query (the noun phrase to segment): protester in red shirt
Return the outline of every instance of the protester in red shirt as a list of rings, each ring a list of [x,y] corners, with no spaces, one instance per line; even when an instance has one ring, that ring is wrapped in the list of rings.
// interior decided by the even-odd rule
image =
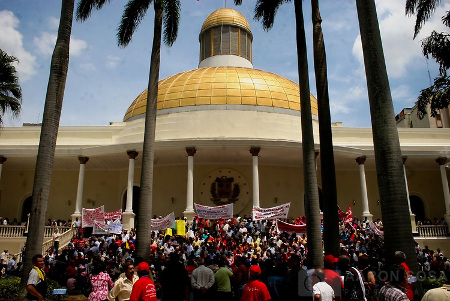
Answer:
[[[257,265],[252,265],[250,268],[250,281],[245,285],[242,296],[241,301],[266,301],[272,299],[266,285],[258,279],[261,274],[261,268]]]
[[[394,254],[394,262],[397,264],[402,266],[405,270],[409,279],[410,275],[411,276],[410,270],[406,263],[406,256],[404,252],[400,251],[396,251]],[[408,282],[407,287],[407,291],[406,293],[409,300],[413,300],[414,298],[414,293],[412,287],[412,283]]]
[[[335,295],[335,299],[336,301],[340,301],[341,299],[342,290],[344,287],[342,280],[340,276],[335,270],[335,265],[337,261],[337,258],[330,254],[324,257],[324,267],[323,271],[325,275],[325,279],[324,281],[333,288]]]
[[[149,273],[150,269],[149,265],[145,262],[141,262],[137,267],[137,272],[140,278],[133,286],[129,301],[157,301],[156,288],[153,281],[149,277]]]

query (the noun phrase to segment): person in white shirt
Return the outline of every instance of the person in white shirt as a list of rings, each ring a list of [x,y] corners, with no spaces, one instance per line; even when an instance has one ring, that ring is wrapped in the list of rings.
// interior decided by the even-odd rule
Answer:
[[[314,271],[313,278],[313,283],[316,282],[312,287],[313,291],[313,300],[316,301],[331,301],[335,300],[335,296],[333,288],[323,280],[325,280],[325,274],[323,270],[321,269],[317,269]]]
[[[135,274],[135,270],[133,262],[128,262],[123,265],[124,273],[121,274],[116,281],[113,287],[109,293],[108,298],[109,301],[113,301],[117,299],[119,301],[126,301],[130,299],[132,288],[135,282],[139,280],[139,277]]]
[[[197,262],[199,266],[192,272],[191,283],[193,289],[194,297],[194,301],[210,300],[211,296],[211,292],[210,290],[212,286],[213,286],[215,282],[214,273],[211,269],[204,266],[204,259],[198,257]]]

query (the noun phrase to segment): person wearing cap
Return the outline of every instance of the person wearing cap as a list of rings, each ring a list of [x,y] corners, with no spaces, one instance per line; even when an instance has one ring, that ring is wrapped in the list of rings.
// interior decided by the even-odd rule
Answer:
[[[131,292],[134,284],[140,279],[134,272],[135,268],[133,262],[128,262],[123,265],[124,272],[119,277],[116,281],[113,288],[109,293],[108,298],[110,301],[114,301],[116,298],[120,301],[125,301],[130,299]]]
[[[324,256],[324,267],[323,272],[325,276],[324,282],[331,286],[334,292],[335,297],[336,301],[337,301],[341,300],[341,296],[342,290],[344,287],[342,280],[339,274],[335,271],[336,263],[338,260],[331,254]]]
[[[129,301],[157,301],[156,290],[155,283],[149,278],[150,268],[147,262],[140,262],[137,267],[137,271],[139,278],[133,285]]]
[[[266,301],[272,299],[266,285],[259,280],[261,273],[261,268],[257,265],[252,265],[249,270],[250,270],[250,281],[245,285],[241,299],[243,301]]]

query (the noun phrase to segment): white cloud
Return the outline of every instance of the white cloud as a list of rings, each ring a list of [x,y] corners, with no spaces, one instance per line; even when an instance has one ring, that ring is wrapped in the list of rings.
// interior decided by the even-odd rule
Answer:
[[[76,56],[81,54],[86,50],[88,49],[88,44],[86,41],[82,40],[76,39],[72,37],[71,39],[70,46],[70,54]]]
[[[37,68],[36,57],[23,48],[23,35],[16,29],[19,25],[19,19],[10,11],[5,10],[0,12],[0,32],[2,33],[0,36],[0,48],[9,54],[14,56],[19,59],[19,64],[17,66],[17,70],[19,74],[19,78],[20,82],[24,82],[30,79],[36,72],[35,68]]]
[[[34,38],[33,41],[39,53],[44,56],[51,55],[53,52],[57,37],[57,33],[41,32],[41,36],[38,38]],[[81,40],[71,37],[70,48],[70,54],[76,56],[81,54],[84,50],[88,49],[88,43],[83,40]]]
[[[42,55],[51,55],[53,51],[55,44],[57,35],[53,33],[45,32],[41,32],[41,36],[39,37],[35,37],[33,40],[34,45],[37,47],[37,52],[41,54]]]
[[[107,68],[111,68],[111,69],[116,67],[119,62],[121,61],[121,58],[116,56],[108,55],[107,54],[107,59],[106,64],[105,64]]]
[[[59,28],[59,24],[60,20],[58,18],[50,17],[48,23],[49,21],[49,28],[54,30]]]
[[[86,64],[81,64],[80,67],[82,70],[88,71],[92,71],[96,70],[96,68],[94,64],[90,63],[84,63]]]
[[[381,0],[377,2],[377,10],[383,46],[384,54],[388,71],[389,77],[398,78],[405,76],[409,69],[416,63],[418,59],[422,58],[420,40],[426,36],[434,29],[438,30],[443,30],[444,28],[440,19],[444,12],[444,7],[439,7],[423,28],[420,35],[413,41],[413,35],[415,16],[411,17],[405,16],[404,3],[399,1]],[[359,34],[354,43],[352,52],[359,62],[361,67],[363,66],[363,56]]]

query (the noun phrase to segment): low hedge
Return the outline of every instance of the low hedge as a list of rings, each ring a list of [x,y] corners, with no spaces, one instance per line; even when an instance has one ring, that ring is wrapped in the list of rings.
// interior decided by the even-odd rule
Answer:
[[[6,300],[11,301],[18,299],[18,295],[19,287],[21,279],[20,277],[11,277],[9,278],[0,279],[0,301]],[[57,300],[59,297],[52,295],[54,289],[60,288],[59,283],[51,279],[47,279],[47,295],[45,300]]]

